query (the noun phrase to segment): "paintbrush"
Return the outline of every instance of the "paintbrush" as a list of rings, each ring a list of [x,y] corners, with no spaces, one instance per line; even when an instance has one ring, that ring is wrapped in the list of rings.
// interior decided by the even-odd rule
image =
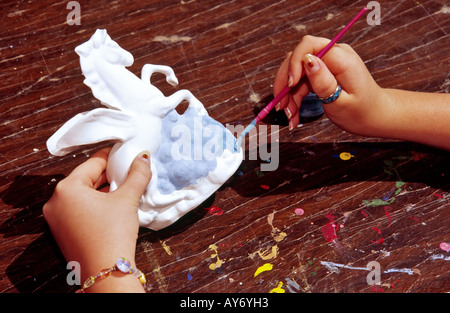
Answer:
[[[240,135],[236,141],[235,146],[235,151],[236,153],[241,145],[243,139],[260,121],[266,117],[269,113],[282,98],[289,93],[292,88],[296,88],[296,86],[291,86],[293,87],[286,86],[255,118],[244,130]],[[322,58],[342,36],[350,29],[363,14],[368,10],[365,6],[330,42],[330,43],[321,50],[315,57]],[[305,75],[305,71],[302,71],[302,74],[300,78],[299,85],[301,82],[301,78]]]

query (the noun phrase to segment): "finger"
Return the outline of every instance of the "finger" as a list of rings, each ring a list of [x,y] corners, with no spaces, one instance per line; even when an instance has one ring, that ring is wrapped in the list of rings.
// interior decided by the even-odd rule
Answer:
[[[108,182],[106,172],[107,171],[104,171],[99,178],[95,183],[93,187],[94,189],[99,190],[101,190],[98,188],[105,189],[103,188]]]
[[[299,110],[296,106],[296,111],[295,109],[294,113],[289,120],[289,131],[291,131],[296,127],[298,126],[300,120],[299,111]]]
[[[293,86],[297,85],[302,75],[303,69],[303,56],[307,54],[312,54],[317,55],[330,41],[329,39],[320,37],[314,37],[309,35],[305,35],[296,47],[293,52],[289,62],[288,75],[289,76],[288,81],[290,79]]]
[[[325,98],[329,96],[334,93],[337,87],[338,83],[334,76],[327,67],[323,61],[316,57],[310,54],[304,55],[303,62],[304,60],[306,74],[310,83],[311,87],[316,94],[320,98]]]
[[[300,116],[299,112],[302,102],[303,98],[309,94],[310,90],[309,82],[305,79],[305,83],[299,82],[301,83],[291,90],[291,100],[288,107],[292,114],[293,111],[292,117],[289,121],[289,130],[293,130],[296,126],[297,127],[300,121]]]
[[[124,182],[115,192],[115,194],[119,194],[127,198],[138,205],[140,200],[146,189],[150,181],[152,176],[150,164],[150,155],[148,151],[143,151],[135,158],[130,167],[127,177]]]
[[[82,182],[82,184],[86,185],[92,188],[97,185],[101,178],[106,168],[107,161],[109,153],[112,148],[105,148],[98,151],[89,159],[75,168],[69,176],[70,178],[77,179]]]

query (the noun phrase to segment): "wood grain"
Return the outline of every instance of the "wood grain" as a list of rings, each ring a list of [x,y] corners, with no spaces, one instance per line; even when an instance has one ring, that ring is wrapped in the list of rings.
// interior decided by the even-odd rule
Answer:
[[[265,160],[249,160],[248,153],[238,172],[206,202],[167,229],[157,232],[142,229],[138,238],[137,265],[148,276],[147,292],[249,292],[266,293],[278,286],[288,292],[448,292],[450,284],[449,253],[439,248],[440,243],[449,241],[449,153],[415,144],[355,136],[341,131],[324,116],[291,132],[283,125],[282,116],[271,116],[270,123],[278,119],[280,164],[276,171],[262,173],[260,166]],[[44,143],[63,123],[76,114],[101,106],[84,84],[75,47],[89,38],[97,28],[105,28],[114,40],[135,56],[135,62],[129,69],[138,75],[144,63],[165,64],[173,68],[180,82],[176,89],[165,84],[162,77],[155,75],[155,82],[166,95],[178,89],[189,89],[202,101],[212,117],[224,124],[245,125],[255,117],[254,112],[270,99],[273,79],[284,56],[307,34],[331,38],[367,3],[351,1],[196,1],[81,1],[81,25],[68,25],[66,2],[32,1],[2,1],[1,7],[0,140],[0,292],[73,292],[77,287],[66,284],[66,263],[54,241],[42,216],[42,206],[50,197],[56,184],[102,145],[84,147],[65,157],[50,156]],[[381,26],[370,26],[362,19],[342,39],[357,51],[378,83],[384,87],[423,91],[449,93],[450,70],[448,2],[442,0],[400,1],[381,1]],[[381,285],[369,286],[366,280],[369,271],[361,270],[371,261],[378,261],[382,269]],[[256,270],[267,262],[274,267],[254,277]],[[207,210],[211,206],[219,207],[223,213],[215,216]],[[337,240],[327,242],[327,232],[334,230]],[[354,156],[346,161],[339,158],[343,151]],[[296,215],[295,208],[303,208],[304,215]]]

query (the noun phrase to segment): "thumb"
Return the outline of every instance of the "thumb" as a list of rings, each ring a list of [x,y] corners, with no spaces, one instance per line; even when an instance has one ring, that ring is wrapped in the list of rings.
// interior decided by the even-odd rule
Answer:
[[[124,195],[131,200],[139,204],[140,199],[144,193],[151,179],[152,175],[150,164],[150,153],[147,151],[143,151],[136,156],[130,167],[127,177],[124,182],[116,191]]]
[[[306,54],[303,58],[304,65],[305,71],[312,89],[316,94],[320,98],[325,98],[329,96],[334,93],[336,89],[338,84],[335,77],[329,70],[323,61],[315,56],[310,54]]]

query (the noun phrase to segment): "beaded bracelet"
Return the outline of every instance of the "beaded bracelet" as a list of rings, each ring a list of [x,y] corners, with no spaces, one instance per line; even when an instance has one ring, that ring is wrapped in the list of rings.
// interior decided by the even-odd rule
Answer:
[[[141,271],[137,269],[132,267],[130,262],[126,258],[120,257],[116,260],[116,264],[113,267],[101,270],[97,275],[88,277],[83,284],[82,288],[76,291],[76,293],[84,293],[86,289],[94,285],[97,279],[102,279],[107,277],[114,271],[119,271],[126,274],[134,274],[139,280],[142,285],[145,285],[146,281],[145,275]]]

